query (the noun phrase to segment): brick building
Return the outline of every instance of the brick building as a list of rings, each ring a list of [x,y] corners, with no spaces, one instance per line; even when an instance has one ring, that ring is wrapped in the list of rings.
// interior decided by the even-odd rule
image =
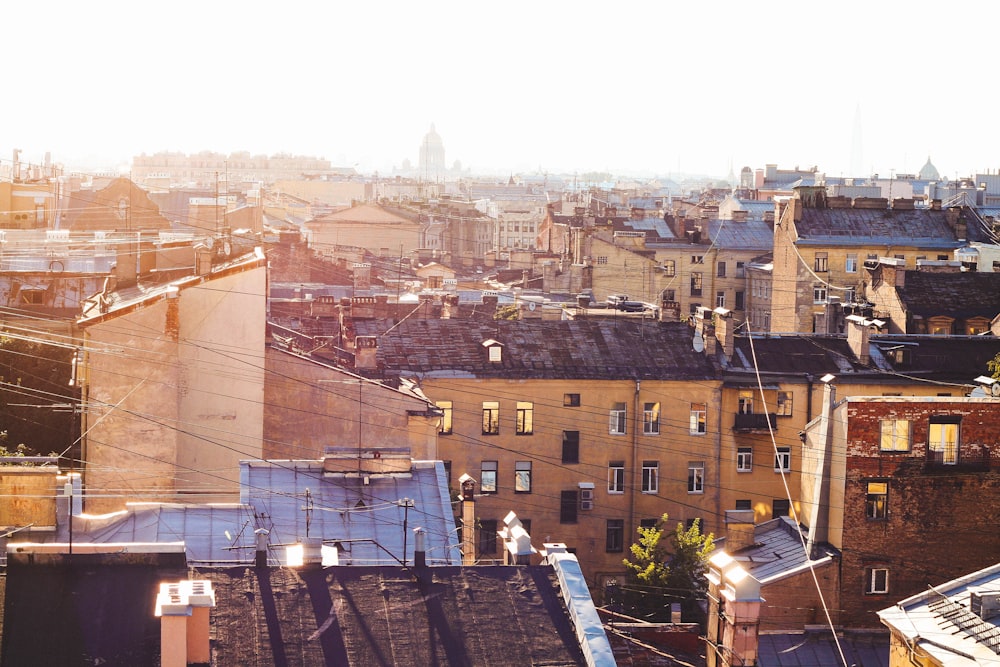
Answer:
[[[827,541],[842,552],[840,603],[842,624],[846,627],[877,627],[876,612],[894,601],[995,562],[1000,549],[1000,534],[991,528],[1000,522],[1000,450],[997,446],[1000,429],[1000,399],[961,397],[850,396],[832,405],[808,426],[804,434],[803,519],[810,528],[810,542]]]

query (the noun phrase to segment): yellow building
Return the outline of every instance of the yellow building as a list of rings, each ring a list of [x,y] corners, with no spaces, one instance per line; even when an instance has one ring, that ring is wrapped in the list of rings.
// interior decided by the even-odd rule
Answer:
[[[394,256],[407,255],[422,246],[422,225],[415,215],[404,215],[400,209],[390,210],[379,205],[362,204],[317,218],[305,224],[310,246],[319,251],[340,246],[347,246],[363,248],[376,255],[389,255]]]
[[[928,208],[916,208],[912,200],[894,200],[891,207],[886,199],[868,198],[827,197],[825,187],[795,187],[795,194],[786,204],[779,203],[774,238],[770,331],[778,332],[835,332],[837,327],[828,314],[827,305],[834,302],[847,303],[854,301],[865,279],[864,264],[884,256],[900,259],[909,267],[916,267],[916,260],[948,260],[954,250],[980,238],[986,233],[976,225],[968,223],[960,208],[941,209],[939,201]]]

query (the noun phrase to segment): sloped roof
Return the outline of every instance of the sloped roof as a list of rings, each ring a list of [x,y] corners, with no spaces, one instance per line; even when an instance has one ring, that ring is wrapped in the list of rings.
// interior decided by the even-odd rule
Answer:
[[[947,211],[918,208],[912,210],[881,208],[876,209],[854,208],[815,208],[803,207],[801,220],[795,222],[800,244],[822,243],[829,245],[904,245],[930,248],[953,249],[966,244],[956,239],[955,233],[946,221]],[[976,226],[972,224],[968,226],[970,239],[976,230]]]
[[[424,583],[415,579],[412,571],[396,567],[359,567],[310,570],[273,569],[260,573],[243,568],[198,571],[197,576],[212,580],[218,607],[213,610],[214,652],[219,665],[254,664],[263,658],[265,664],[283,664],[294,655],[294,664],[343,666],[376,664],[397,666],[519,664],[562,666],[585,664],[552,568],[544,566],[431,567],[432,580]]]
[[[773,231],[771,226],[761,220],[749,220],[742,222],[737,222],[730,220],[709,220],[708,225],[708,234],[714,245],[721,249],[736,250],[769,251],[773,248]]]
[[[877,612],[881,621],[904,638],[932,656],[939,665],[971,665],[992,664],[1000,661],[1000,617],[994,616],[986,621],[970,609],[971,593],[1000,593],[1000,563],[969,574],[903,600],[892,607]]]
[[[397,224],[420,224],[417,220],[380,206],[369,204],[361,204],[320,217],[308,223],[307,226],[314,226],[326,223],[362,223],[399,225]]]
[[[737,560],[762,586],[798,573],[809,567],[828,563],[838,552],[830,546],[822,546],[813,559],[807,558],[803,546],[803,534],[791,518],[784,516],[754,526],[754,545],[728,553]]]
[[[566,379],[707,379],[715,376],[710,359],[692,349],[690,328],[684,323],[661,323],[655,321],[608,317],[567,321],[529,320],[512,321],[428,320],[406,320],[393,327],[391,322],[372,320],[355,320],[356,335],[378,335],[377,361],[387,375],[422,375],[507,378]],[[504,343],[502,361],[489,363],[480,343],[491,338]]]
[[[792,633],[762,633],[759,638],[757,662],[758,667],[823,667],[843,664],[844,660],[853,667],[885,667],[889,662],[889,638],[887,633],[844,633],[835,639],[830,631],[810,632]]]
[[[160,213],[159,207],[153,201],[145,190],[125,178],[114,178],[104,187],[94,190],[79,190],[68,194],[65,210],[60,221],[60,228],[77,232],[107,230],[148,230],[153,229],[166,230],[171,228],[171,222]]]
[[[895,288],[908,313],[928,317],[936,315],[947,315],[966,319],[971,317],[982,316],[992,320],[1000,311],[1000,273],[984,272],[936,273],[920,271],[907,271],[905,277],[905,286]]]

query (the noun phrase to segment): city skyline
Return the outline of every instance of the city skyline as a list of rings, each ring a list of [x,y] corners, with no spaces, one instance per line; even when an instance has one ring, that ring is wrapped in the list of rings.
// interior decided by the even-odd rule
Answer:
[[[19,148],[25,161],[39,162],[47,151],[56,162],[105,169],[126,167],[133,156],[163,151],[313,155],[369,174],[417,164],[419,144],[433,123],[443,139],[448,167],[457,162],[474,173],[607,171],[619,175],[701,174],[720,179],[744,167],[816,168],[832,177],[916,173],[929,157],[946,179],[1000,168],[1000,140],[978,120],[977,63],[991,62],[985,30],[1000,18],[1000,8],[984,1],[963,5],[963,29],[949,30],[907,5],[846,2],[827,12],[784,1],[755,6],[733,3],[624,4],[585,8],[569,4],[482,6],[453,3],[314,6],[303,2],[288,2],[279,10],[261,2],[177,3],[136,14],[127,3],[104,1],[83,5],[60,2],[43,7],[22,3],[12,8],[8,26],[46,25],[43,42],[32,29],[7,30],[9,89],[19,92],[1,113],[0,161]]]

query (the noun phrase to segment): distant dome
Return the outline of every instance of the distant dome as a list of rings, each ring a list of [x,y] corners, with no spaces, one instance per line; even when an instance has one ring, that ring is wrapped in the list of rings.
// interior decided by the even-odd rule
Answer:
[[[929,156],[926,163],[919,171],[919,177],[921,180],[932,181],[936,181],[940,180],[940,176],[938,170],[932,163]]]

